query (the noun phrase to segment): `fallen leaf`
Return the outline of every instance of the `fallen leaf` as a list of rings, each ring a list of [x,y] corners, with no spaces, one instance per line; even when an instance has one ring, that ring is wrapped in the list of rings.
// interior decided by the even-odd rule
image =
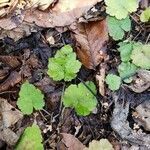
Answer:
[[[23,114],[18,110],[13,107],[13,106],[8,103],[6,99],[4,99],[0,98],[0,117],[1,115],[0,120],[0,140],[1,140],[5,141],[8,145],[12,145],[16,144],[17,140],[18,142],[19,136],[10,129],[8,128],[10,127],[23,118]]]
[[[12,14],[9,16],[4,17],[0,19],[0,28],[7,30],[11,30],[18,27],[20,24],[21,26],[21,22],[22,23],[24,18],[24,14],[22,13],[17,15]]]
[[[40,82],[35,83],[36,86],[45,93],[50,93],[54,91],[56,85],[55,84],[49,77],[44,77],[44,78],[39,81]]]
[[[2,121],[0,121],[1,123],[0,122],[0,127],[7,128],[13,125],[18,121],[23,118],[23,114],[18,110],[14,108],[11,104],[8,103],[6,99],[4,99],[0,98],[0,116],[2,116],[0,119],[1,120],[2,118]]]
[[[133,80],[134,82],[130,85],[125,85],[128,87],[133,91],[137,93],[140,93],[146,90],[150,87],[150,71],[146,70],[142,70],[142,69],[138,71],[137,75]]]
[[[44,10],[48,8],[49,6],[55,2],[55,0],[29,0],[30,2],[30,7],[36,8],[37,7],[42,10]]]
[[[51,12],[44,12],[37,9],[28,9],[23,12],[25,13],[16,14],[18,15],[13,16],[13,13],[9,16],[0,19],[0,27],[6,30],[11,30],[18,27],[22,22],[26,22],[28,24],[32,23],[37,25],[38,26],[47,28],[48,27],[60,27],[69,25],[76,21],[76,20],[84,14],[94,5],[98,2],[103,1],[101,0],[85,0],[84,3],[79,0],[75,0],[71,1],[67,0],[59,0],[55,5],[50,11]],[[41,5],[45,2],[41,1],[37,7],[43,7],[44,9],[48,6],[46,5]],[[32,6],[28,7],[31,8],[31,7]]]
[[[88,68],[91,69],[95,69],[95,68],[106,56],[106,44],[108,40],[108,31],[106,23],[106,19],[102,21],[93,22],[87,23],[81,23],[71,27],[71,30],[74,32],[73,37],[74,35],[76,42],[77,40],[77,54],[82,63]]]
[[[9,37],[13,39],[15,40],[13,41],[17,41],[22,38],[26,36],[28,36],[32,33],[30,32],[37,32],[37,29],[39,32],[40,28],[32,24],[28,24],[24,22],[22,23],[17,27],[15,25],[15,28],[12,26],[9,26],[7,23],[8,27],[9,28],[1,29],[0,32],[0,39],[7,38],[5,37]],[[12,29],[11,29],[12,27],[14,28]],[[9,29],[11,30],[8,30]]]
[[[9,73],[9,69],[7,68],[2,68],[4,69],[0,69],[0,82],[2,82],[2,80],[6,78]]]
[[[21,81],[21,76],[18,72],[14,71],[13,71],[5,81],[0,84],[0,92],[2,92],[6,90],[11,87],[12,87]]]
[[[59,0],[59,2],[54,6],[56,7],[52,8],[50,13],[44,12],[37,10],[30,10],[25,12],[25,16],[24,21],[28,22],[29,23],[33,23],[33,22],[37,25],[41,27],[55,27],[66,26],[71,24],[74,22],[85,13],[94,5],[98,2],[102,1],[100,0],[84,0],[84,3],[79,0],[72,0],[74,1],[66,0]]]
[[[4,128],[4,129],[0,131],[0,138],[3,142],[4,141],[9,145],[15,145],[17,142],[19,138],[19,136],[10,129],[8,128]]]
[[[83,150],[85,147],[76,137],[70,134],[65,133],[61,133],[63,137],[62,142],[63,140],[63,142],[66,146],[68,149],[69,150]]]
[[[0,61],[3,62],[3,63],[8,65],[9,67],[14,68],[18,67],[21,63],[19,61],[17,56],[0,56]]]
[[[114,132],[115,131],[121,138],[129,143],[134,145],[145,146],[145,149],[149,149],[150,141],[150,135],[144,133],[139,130],[140,131],[136,132],[131,128],[130,129],[129,123],[127,119],[128,118],[129,108],[130,103],[127,99],[124,104],[120,102],[122,94],[125,94],[124,92],[122,93],[120,93],[119,96],[115,93],[114,95],[113,93],[113,99],[115,103],[113,113],[112,115],[111,126]],[[126,94],[126,95],[126,99],[129,95]]]
[[[135,110],[137,114],[138,115],[134,116],[133,117],[136,123],[137,121],[138,123],[138,124],[143,126],[145,130],[150,131],[150,105],[149,101],[144,101],[144,102],[135,108]]]

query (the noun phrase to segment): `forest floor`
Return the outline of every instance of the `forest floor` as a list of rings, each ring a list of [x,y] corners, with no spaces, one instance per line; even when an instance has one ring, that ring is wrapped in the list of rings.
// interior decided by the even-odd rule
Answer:
[[[0,1],[0,10],[1,14],[0,25],[0,114],[0,149],[5,150],[15,149],[23,134],[27,127],[37,124],[41,132],[42,138],[42,144],[45,150],[81,150],[89,146],[89,143],[95,140],[107,139],[115,150],[150,150],[150,70],[150,65],[146,68],[139,66],[126,83],[123,78],[118,88],[114,87],[117,81],[112,81],[112,86],[117,90],[112,90],[106,82],[106,75],[113,74],[120,78],[118,71],[118,66],[122,63],[122,59],[118,50],[120,42],[126,41],[139,42],[148,46],[148,50],[150,55],[150,22],[141,22],[140,17],[143,10],[150,6],[149,0],[141,0],[136,11],[131,13],[129,16],[131,23],[130,31],[124,32],[123,37],[115,40],[109,32],[107,6],[104,0],[86,0],[82,2],[78,0],[69,1],[65,0],[56,0],[36,2],[30,6],[31,3],[26,4],[27,1],[19,1],[7,0],[4,3]],[[54,57],[57,52],[65,45],[70,45],[73,49],[82,65],[77,75],[73,80],[69,81],[62,80],[56,81],[48,74],[49,58]],[[86,116],[79,115],[73,107],[66,107],[63,103],[63,96],[67,88],[72,84],[77,85],[81,83],[85,85],[87,81],[92,81],[96,87],[96,92],[95,96],[97,100],[96,108]],[[44,100],[45,104],[43,108],[39,110],[35,110],[29,115],[23,113],[17,104],[21,87],[26,80],[41,91],[44,96]],[[139,62],[146,61],[147,58],[150,63],[150,56],[140,57]],[[122,32],[116,26],[112,26],[112,30],[118,34],[115,30]],[[97,147],[90,150],[103,150],[103,148],[94,146]],[[26,149],[30,149],[41,150],[34,146]],[[89,97],[84,97],[84,102]],[[23,104],[28,106],[27,101]],[[35,139],[30,138],[31,142]],[[112,150],[110,148],[105,150]],[[129,70],[125,70],[127,73]]]

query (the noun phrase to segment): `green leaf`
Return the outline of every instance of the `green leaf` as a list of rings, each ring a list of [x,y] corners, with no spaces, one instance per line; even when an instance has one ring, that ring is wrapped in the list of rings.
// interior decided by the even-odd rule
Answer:
[[[150,22],[150,7],[149,7],[145,9],[140,16],[140,20],[143,22]]]
[[[140,45],[135,47],[134,48],[131,55],[132,63],[136,64],[135,65],[144,69],[150,69],[150,44],[141,45],[143,44]]]
[[[44,150],[42,142],[42,137],[41,132],[38,126],[34,124],[34,125],[31,126],[33,127],[27,127],[24,132],[22,136],[21,137],[21,138],[16,146],[15,150]]]
[[[131,58],[130,57],[132,52],[133,46],[133,44],[131,43],[123,43],[118,49],[118,50],[120,53],[121,61],[126,62],[128,62]]]
[[[105,80],[108,85],[109,89],[111,89],[113,91],[118,90],[120,88],[121,82],[121,78],[118,76],[113,74],[109,74],[107,75]]]
[[[96,88],[93,82],[86,82],[86,86],[84,85],[85,84],[81,83],[77,85],[73,85],[73,84],[68,87],[65,91],[63,98],[63,103],[65,107],[69,107],[74,108],[78,115],[80,115],[84,116],[89,115],[91,111],[92,111],[96,108],[97,102],[96,98],[87,87],[86,87],[87,86],[92,90],[95,95],[96,93]]]
[[[131,21],[129,17],[124,18],[126,19],[119,20],[114,17],[112,17],[108,16],[107,19],[108,28],[109,34],[114,40],[119,40],[123,38],[125,34],[125,30],[126,32],[129,31],[130,31],[131,27]]]
[[[28,115],[32,113],[33,112],[33,108],[37,110],[38,110],[42,109],[45,104],[43,100],[44,96],[39,89],[38,89],[33,85],[26,81],[25,83],[21,85],[21,88],[19,93],[19,97],[17,103],[17,104],[19,108],[23,113]]]
[[[130,84],[133,80],[133,77],[130,77],[123,80],[123,81],[128,84],[129,82]]]
[[[49,58],[48,71],[48,75],[54,79],[55,81],[59,81],[63,79],[66,81],[70,81],[75,78],[77,74],[76,74],[79,70],[81,67],[81,63],[77,60],[76,59],[76,55],[73,51],[72,47],[70,45],[66,45],[63,47],[58,51],[57,52],[54,58]]]
[[[136,73],[137,67],[133,64],[129,62],[124,63],[123,61],[118,67],[118,71],[121,78],[126,79],[124,78],[129,78],[130,77]]]
[[[125,19],[128,15],[128,14],[136,11],[138,7],[139,4],[137,3],[139,3],[138,0],[105,0],[105,4],[107,5],[106,10],[106,11],[109,15],[114,16],[118,19]]]
[[[106,139],[102,139],[99,141],[93,140],[93,141],[89,143],[89,148],[85,148],[82,150],[114,150],[112,144]]]

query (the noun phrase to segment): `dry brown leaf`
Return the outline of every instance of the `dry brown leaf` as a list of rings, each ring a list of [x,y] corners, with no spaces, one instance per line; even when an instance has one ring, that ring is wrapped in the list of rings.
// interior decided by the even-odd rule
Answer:
[[[18,72],[14,71],[15,72],[11,72],[11,73],[7,79],[3,82],[0,84],[0,92],[2,92],[6,90],[11,87],[12,87],[21,81],[21,76]]]
[[[57,4],[49,11],[51,12],[44,12],[36,9],[29,10],[29,9],[24,12],[24,16],[23,14],[18,14],[14,17],[11,16],[0,19],[0,27],[7,30],[11,30],[19,26],[23,21],[27,23],[34,23],[38,26],[43,27],[60,27],[69,25],[76,21],[76,20],[84,14],[94,5],[98,2],[102,1],[100,0],[85,0],[84,3],[79,0],[72,0],[74,1],[66,0],[59,0]],[[42,1],[37,7],[41,6],[39,7],[47,8],[47,4],[45,5],[44,6]],[[18,10],[19,12],[19,8],[17,8]],[[16,2],[15,5],[16,7]],[[2,12],[3,14],[3,9]],[[25,14],[25,19],[24,17]],[[13,1],[15,0],[11,0]]]
[[[98,2],[102,1],[100,0],[84,0],[84,2],[83,2],[80,0],[71,0],[73,1],[67,0],[59,0],[59,1],[51,11],[50,13],[39,11],[40,10],[27,11],[25,17],[24,21],[31,23],[35,22],[36,25],[43,27],[55,27],[66,26],[71,24],[77,20],[75,19],[77,19],[89,10],[92,6]]]
[[[1,19],[0,20],[0,28],[7,30],[11,30],[18,27],[23,21],[24,17],[24,15],[23,14],[19,14],[21,15],[11,16],[5,17]]]
[[[8,128],[4,128],[4,129],[0,131],[0,140],[4,141],[9,145],[15,145],[17,142],[19,138],[19,136],[14,132],[10,129]]]
[[[83,64],[84,65],[88,68],[91,69],[95,69],[95,68],[106,56],[106,44],[108,40],[108,31],[107,27],[106,20],[102,20],[104,21],[91,22],[86,24],[86,23],[77,24],[77,26],[72,26],[71,29],[75,34],[72,36],[74,36],[76,41],[77,41],[77,54]]]
[[[0,98],[0,117],[1,115],[0,120],[0,140],[1,140],[5,141],[8,145],[12,145],[16,144],[17,140],[18,142],[19,137],[18,135],[14,133],[11,129],[7,128],[13,125],[17,122],[23,118],[23,114],[18,110],[13,107],[13,106],[8,103],[6,99],[4,99]]]
[[[8,65],[8,66],[12,68],[17,68],[20,64],[21,66],[21,64],[17,56],[0,56],[0,62],[4,62],[3,63]]]
[[[0,122],[2,122],[2,125],[1,123],[0,125],[0,126],[4,126],[2,127],[7,128],[13,125],[19,120],[23,118],[23,114],[18,110],[14,108],[11,104],[8,103],[6,99],[4,99],[0,98],[0,116],[2,116],[2,121],[1,120]]]
[[[68,149],[69,150],[83,150],[85,147],[76,137],[70,134],[65,133],[61,133],[63,137],[62,142],[63,140],[63,142],[66,146]]]
[[[10,37],[11,38],[15,40],[13,41],[17,41],[22,38],[26,36],[28,36],[33,32],[35,32],[40,31],[40,27],[38,27],[33,24],[28,24],[24,22],[22,23],[18,27],[11,29],[13,30],[1,29],[0,32],[0,39],[2,39],[6,37]],[[9,29],[9,26],[8,27]]]

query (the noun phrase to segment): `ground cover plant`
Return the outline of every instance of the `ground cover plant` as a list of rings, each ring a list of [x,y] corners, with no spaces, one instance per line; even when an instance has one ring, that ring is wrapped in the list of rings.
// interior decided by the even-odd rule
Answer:
[[[150,47],[150,2],[146,0],[86,0],[83,2],[76,0],[71,1],[67,0],[24,0],[18,1],[8,0],[4,0],[0,2],[0,130],[0,149],[33,150],[50,150],[107,150],[142,149],[146,150],[150,149],[150,114],[149,110],[150,106]]]

